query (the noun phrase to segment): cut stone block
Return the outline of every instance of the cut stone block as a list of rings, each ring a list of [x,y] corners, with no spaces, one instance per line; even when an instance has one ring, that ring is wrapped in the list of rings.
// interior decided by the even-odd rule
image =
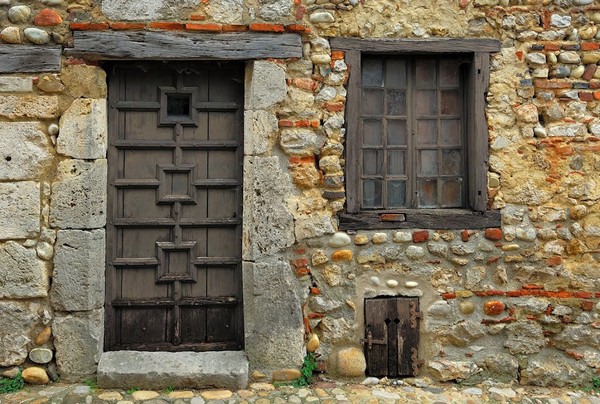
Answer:
[[[13,241],[8,242],[0,246],[0,298],[24,298],[47,297],[48,277],[44,261],[38,259],[35,248],[26,248],[19,244]]]
[[[38,123],[34,122],[0,122],[0,161],[0,180],[27,180],[36,179],[43,175],[52,163],[52,156],[50,152],[51,145],[47,135],[41,131]]]
[[[29,181],[24,182],[6,183],[0,183],[0,224],[0,240],[13,239],[21,239],[32,237],[40,231],[40,187],[38,183]]]
[[[33,81],[31,77],[0,77],[0,92],[29,92],[33,91]]]
[[[62,230],[58,231],[54,264],[53,281],[51,291],[51,301],[54,308],[61,311],[84,311],[102,307],[104,299],[105,244],[105,229],[91,231],[71,230]]]
[[[0,116],[11,119],[20,118],[30,118],[49,119],[56,118],[59,114],[59,108],[58,97],[54,96],[11,96],[0,96]]]
[[[28,354],[28,344],[31,342],[29,337],[39,322],[39,317],[35,311],[35,306],[26,303],[6,302],[0,302],[0,317],[1,321],[0,344],[0,367],[5,367],[19,365],[23,363],[26,359]]]
[[[136,0],[102,0],[102,12],[108,19],[119,20],[165,20],[181,18],[185,11],[192,11],[192,7],[197,6],[197,0],[146,0],[142,1]]]
[[[97,159],[106,157],[107,141],[107,125],[106,104],[106,100],[82,99],[76,99],[62,116],[60,120],[60,131],[57,140],[57,152],[61,154],[80,159]]]
[[[246,109],[267,109],[284,100],[287,93],[287,86],[285,78],[285,72],[283,68],[276,63],[265,61],[255,61],[251,73],[251,79],[249,87],[249,92],[247,90]]]
[[[150,352],[128,351],[103,352],[98,366],[97,379],[98,385],[103,388],[127,388],[134,386],[144,389],[158,390],[169,386],[179,389],[183,388],[187,389],[192,388],[197,389],[224,388],[234,390],[245,388],[248,381],[248,362],[243,351],[199,352]]]

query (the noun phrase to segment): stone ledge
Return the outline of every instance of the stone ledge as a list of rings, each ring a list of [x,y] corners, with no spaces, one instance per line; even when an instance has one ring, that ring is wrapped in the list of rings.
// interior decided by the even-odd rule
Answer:
[[[244,351],[201,352],[151,352],[129,351],[104,352],[98,365],[97,378],[98,385],[103,388],[128,388],[135,387],[143,389],[161,389],[170,386],[177,388],[195,388],[199,389],[214,388],[241,389],[246,387],[248,380],[248,361]]]

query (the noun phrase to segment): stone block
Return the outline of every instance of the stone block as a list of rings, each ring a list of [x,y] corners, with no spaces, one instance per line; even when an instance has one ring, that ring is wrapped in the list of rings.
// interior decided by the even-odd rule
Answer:
[[[258,12],[259,17],[265,20],[270,21],[280,21],[290,17],[290,13],[292,9],[293,2],[290,0],[260,0],[260,6]]]
[[[165,20],[181,18],[185,12],[194,11],[197,4],[197,0],[147,0],[143,1],[135,0],[102,0],[102,12],[106,18],[113,20],[128,20],[132,21],[139,20]]]
[[[56,362],[61,380],[68,381],[80,381],[96,373],[97,366],[102,350],[104,324],[103,319],[103,309],[98,309],[93,311],[68,314],[64,313],[57,313],[53,323],[53,330]]]
[[[33,81],[31,77],[14,77],[6,76],[4,77],[0,77],[0,92],[9,92],[13,93],[18,92],[29,92],[33,91]]]
[[[90,229],[103,227],[106,222],[107,160],[101,159],[92,162],[77,160],[66,160],[59,163],[55,181],[52,185],[52,196],[50,208],[50,222],[52,226],[64,229]]]
[[[85,311],[102,307],[104,299],[105,244],[105,233],[104,229],[90,231],[74,230],[59,230],[57,238],[54,265],[53,281],[51,291],[51,301],[55,310],[64,311]]]
[[[243,269],[245,330],[246,350],[249,360],[255,367],[265,369],[274,369],[299,367],[303,363],[304,349],[304,328],[301,307],[304,302],[303,288],[296,278],[288,262],[272,260],[259,263],[244,263]]]
[[[244,10],[244,0],[212,0],[207,8],[207,12],[216,22],[228,24],[240,23],[242,19]]]
[[[293,231],[294,227],[293,217],[286,202],[286,197],[291,194],[291,180],[287,171],[281,164],[278,158],[274,157],[246,157],[244,161],[244,206],[249,207],[244,210],[244,219],[243,255],[244,259],[253,261],[263,255],[269,255],[288,247],[292,245],[295,240]]]
[[[280,144],[283,149],[288,155],[297,156],[312,156],[318,152],[325,142],[325,138],[316,134],[315,132],[309,129],[288,129],[281,132]]]
[[[50,166],[52,162],[51,147],[49,139],[45,133],[41,131],[38,123],[34,122],[0,122],[0,180],[27,180],[40,178]]]
[[[9,183],[0,183],[0,224],[0,240],[11,239],[21,239],[31,237],[40,231],[40,188],[39,183],[28,181],[23,182]]]
[[[0,302],[0,320],[2,323],[2,331],[0,334],[0,367],[8,367],[22,364],[26,359],[28,355],[28,344],[31,342],[30,337],[39,322],[39,316],[35,310],[35,305],[13,302]]]
[[[107,125],[106,104],[106,100],[82,99],[76,99],[60,118],[60,131],[57,140],[57,152],[61,154],[80,159],[98,159],[106,157],[107,143]]]
[[[267,61],[256,61],[252,64],[252,68],[247,70],[250,75],[248,88],[246,92],[246,98],[245,105],[247,109],[267,109],[284,100],[287,92],[287,87],[284,68],[276,63]]]
[[[529,359],[526,366],[521,372],[521,378],[520,383],[524,385],[549,386],[559,387],[568,386],[578,386],[587,385],[591,379],[593,370],[589,368],[584,364],[568,358],[563,354],[555,353],[541,357],[537,357]]]
[[[11,298],[15,299],[26,298],[46,297],[48,288],[48,277],[45,263],[37,257],[36,250],[32,248],[26,248],[12,240],[4,244],[0,244],[0,298]]]
[[[107,97],[106,73],[101,67],[82,64],[80,65],[72,65],[64,67],[61,73],[61,80],[67,89],[64,91],[74,99],[83,98],[101,99]]]
[[[12,119],[21,118],[27,118],[50,119],[58,117],[59,113],[59,108],[58,97],[54,96],[11,96],[0,96],[0,117]]]
[[[358,377],[363,376],[366,369],[366,360],[364,354],[361,349],[355,348],[347,348],[338,352],[337,357],[337,368],[339,373],[344,376],[351,377]]]
[[[457,380],[455,381],[465,380],[481,371],[481,369],[474,362],[468,361],[461,361],[439,360],[437,361],[430,361],[428,364],[428,368],[434,378],[440,381],[450,381]]]
[[[274,140],[278,133],[278,120],[274,113],[262,110],[253,111],[247,110],[244,114],[244,155],[256,155],[263,154],[271,150]]]
[[[102,353],[98,366],[97,381],[99,386],[103,388],[129,388],[134,385],[139,388],[156,390],[169,387],[180,389],[196,389],[227,388],[233,390],[245,388],[248,381],[248,362],[243,351],[199,352],[155,352],[118,351]]]

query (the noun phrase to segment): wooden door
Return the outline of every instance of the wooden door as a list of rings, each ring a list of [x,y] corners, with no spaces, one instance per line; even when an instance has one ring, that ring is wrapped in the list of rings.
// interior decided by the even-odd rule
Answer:
[[[106,350],[210,350],[243,349],[241,262],[243,90],[244,65],[239,63],[197,62],[193,63],[121,63],[109,67],[109,192],[107,237]]]
[[[418,358],[419,332],[419,321],[420,315],[418,298],[400,297],[386,297],[382,298],[365,299],[365,339],[361,340],[364,344],[367,363],[367,374],[371,376],[401,377],[417,375],[420,362]]]

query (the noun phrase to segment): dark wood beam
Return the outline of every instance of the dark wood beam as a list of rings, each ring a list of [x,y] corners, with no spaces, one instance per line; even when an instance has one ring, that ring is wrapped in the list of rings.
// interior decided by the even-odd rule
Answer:
[[[491,39],[469,38],[465,39],[459,38],[413,39],[372,39],[350,38],[331,38],[330,41],[331,48],[343,50],[356,50],[371,53],[462,53],[485,52],[500,52],[500,42],[495,39]]]
[[[302,46],[300,36],[296,34],[239,33],[208,34],[184,32],[172,33],[146,31],[136,32],[90,31],[74,31],[74,47],[65,49],[65,54],[69,56],[78,56],[93,60],[209,60],[213,59],[232,60],[302,57]]]
[[[59,72],[61,67],[61,47],[57,46],[48,47],[13,45],[2,44],[0,47],[0,73],[11,73],[50,72]]]

